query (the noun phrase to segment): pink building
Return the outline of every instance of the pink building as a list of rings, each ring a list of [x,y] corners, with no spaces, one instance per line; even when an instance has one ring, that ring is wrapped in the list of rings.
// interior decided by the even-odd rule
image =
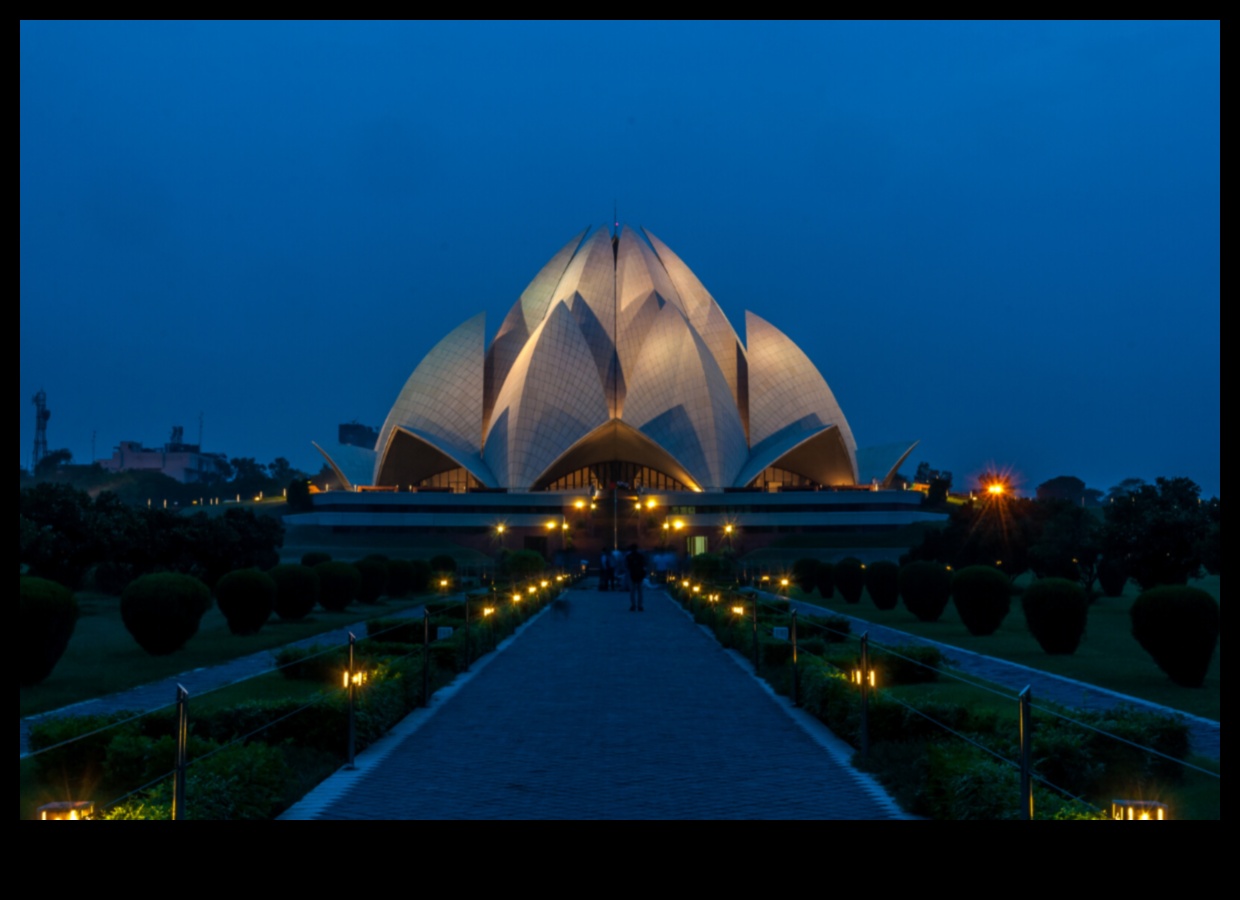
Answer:
[[[172,439],[161,448],[143,447],[139,441],[123,441],[114,450],[111,458],[98,461],[100,466],[108,471],[147,470],[158,471],[182,483],[198,483],[216,476],[226,478],[228,474],[227,458],[222,454],[201,452],[199,445],[184,443],[181,439],[184,431],[179,426],[173,428]]]

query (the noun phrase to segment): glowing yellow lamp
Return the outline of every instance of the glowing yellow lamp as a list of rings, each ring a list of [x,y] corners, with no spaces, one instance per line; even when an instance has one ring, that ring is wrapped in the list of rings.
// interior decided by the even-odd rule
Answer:
[[[59,801],[49,803],[41,806],[36,810],[37,820],[81,820],[90,816],[93,812],[93,801]]]
[[[483,608],[482,612],[484,617],[488,617],[494,615],[496,608],[488,606]]]
[[[745,609],[743,605],[738,605],[730,608],[732,613],[739,616],[744,615]]]
[[[1120,820],[1164,820],[1168,818],[1166,804],[1157,801],[1113,799],[1111,810],[1113,819]]]
[[[863,672],[860,668],[852,669],[851,678],[852,683],[859,686],[863,684]],[[872,667],[868,672],[868,677],[865,679],[869,687],[873,688],[876,687],[876,672]]]

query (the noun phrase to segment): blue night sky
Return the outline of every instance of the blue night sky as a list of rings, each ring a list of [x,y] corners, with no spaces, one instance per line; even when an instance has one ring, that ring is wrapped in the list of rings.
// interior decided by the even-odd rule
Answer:
[[[830,383],[862,447],[920,438],[905,473],[922,460],[954,472],[958,489],[992,465],[1012,470],[1027,492],[1054,475],[1072,474],[1103,490],[1125,477],[1190,476],[1208,496],[1220,492],[1220,28],[1219,23],[388,24],[30,23],[21,25],[20,463],[29,467],[34,436],[33,393],[48,391],[50,447],[105,458],[121,439],[160,445],[176,423],[195,441],[202,413],[204,449],[320,469],[311,441],[334,443],[338,422],[379,424],[417,361],[454,325],[485,310],[489,336],[539,267],[583,226],[609,224],[615,199],[621,222],[648,227],[690,265],[742,334],[748,307],[794,338]]]

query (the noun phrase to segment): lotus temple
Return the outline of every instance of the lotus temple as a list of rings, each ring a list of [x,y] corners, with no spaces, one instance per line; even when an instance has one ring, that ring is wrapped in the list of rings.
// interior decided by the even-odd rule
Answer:
[[[745,314],[744,341],[692,270],[654,234],[626,227],[582,231],[557,252],[528,284],[488,344],[484,313],[470,318],[444,337],[416,366],[393,404],[373,449],[316,445],[346,489],[314,495],[314,511],[289,517],[289,524],[341,531],[385,529],[444,534],[481,550],[502,536],[506,547],[581,554],[609,545],[667,546],[690,555],[711,550],[742,532],[747,546],[758,546],[788,532],[887,529],[938,516],[920,511],[921,494],[892,488],[892,480],[916,442],[860,449],[833,392],[815,366],[787,335],[751,311]]]

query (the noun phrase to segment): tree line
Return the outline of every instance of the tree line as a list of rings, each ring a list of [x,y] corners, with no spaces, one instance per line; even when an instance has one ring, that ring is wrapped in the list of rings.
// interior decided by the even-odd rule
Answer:
[[[1130,478],[1103,497],[1091,496],[1079,479],[1062,477],[1040,485],[1037,498],[1018,498],[1006,493],[986,494],[953,509],[944,528],[926,533],[922,543],[907,554],[906,560],[927,560],[958,567],[974,565],[993,565],[1013,578],[1030,571],[1039,577],[1059,577],[1079,581],[1091,592],[1096,582],[1109,595],[1117,595],[1130,577],[1144,590],[1157,585],[1181,585],[1205,572],[1219,574],[1221,563],[1220,538],[1221,506],[1219,498],[1202,499],[1200,487],[1189,478],[1157,478],[1154,484]]]

